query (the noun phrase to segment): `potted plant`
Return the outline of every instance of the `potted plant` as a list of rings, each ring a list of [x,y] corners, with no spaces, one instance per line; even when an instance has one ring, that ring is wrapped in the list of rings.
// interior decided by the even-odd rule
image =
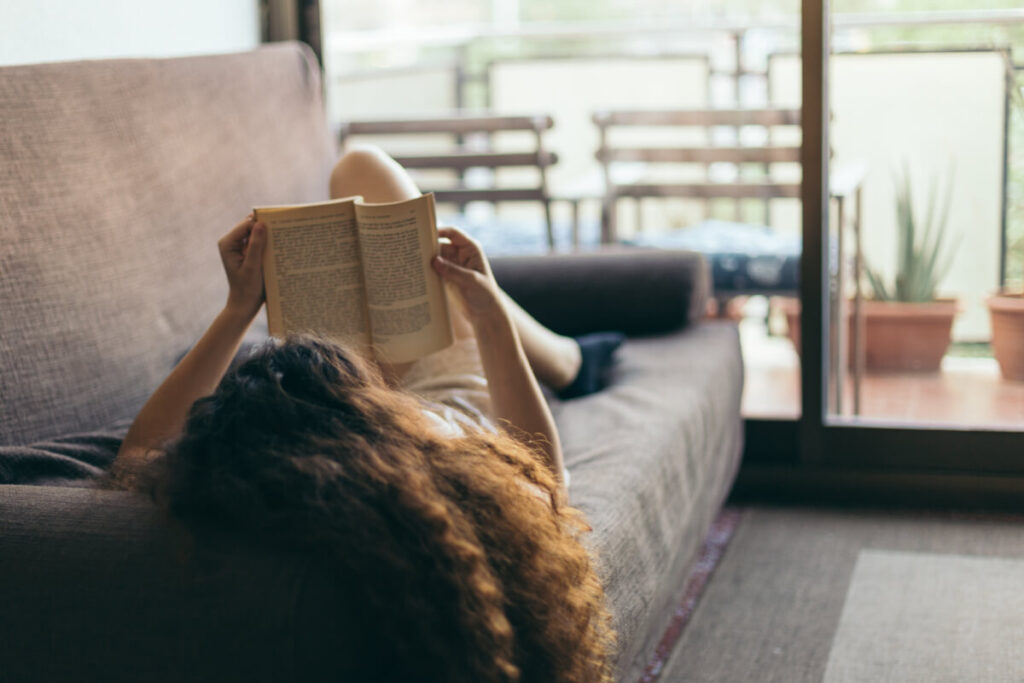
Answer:
[[[909,172],[905,171],[901,178],[897,178],[896,197],[896,219],[897,258],[895,277],[890,282],[869,265],[865,265],[865,276],[871,288],[871,296],[862,303],[866,369],[877,372],[929,372],[938,370],[951,340],[951,329],[957,310],[956,299],[936,299],[936,289],[952,264],[952,249],[947,254],[944,246],[952,187],[948,188],[942,206],[938,206],[939,193],[937,184],[933,182],[927,216],[922,222],[914,213]],[[799,300],[780,302],[788,323],[790,336],[799,351]],[[853,339],[852,306],[847,306],[847,323],[848,339]],[[853,343],[846,345],[850,353],[849,364],[853,364]]]
[[[949,182],[940,208],[938,183],[933,182],[926,217],[922,222],[914,211],[909,171],[905,170],[896,187],[896,227],[897,253],[896,272],[892,281],[887,282],[880,273],[865,262],[865,274],[873,295],[864,305],[866,368],[871,371],[920,372],[937,371],[950,344],[952,324],[957,312],[957,300],[936,298],[937,287],[952,265],[953,250],[946,251],[944,247],[953,183]]]
[[[1024,382],[1024,292],[1019,289],[1004,288],[987,299],[992,328],[992,349],[1004,379]],[[1016,241],[1015,250],[1024,253],[1024,236]]]
[[[1024,381],[1024,291],[1019,287],[1005,287],[987,300],[992,326],[992,349],[1004,378],[1009,380]],[[1024,265],[1024,235],[1020,235],[1009,247],[1008,255],[1018,259]],[[1013,88],[1014,109],[1019,114],[1024,114],[1024,95],[1021,88]],[[1018,182],[1016,187],[1018,199],[1016,211],[1024,212],[1024,182]]]

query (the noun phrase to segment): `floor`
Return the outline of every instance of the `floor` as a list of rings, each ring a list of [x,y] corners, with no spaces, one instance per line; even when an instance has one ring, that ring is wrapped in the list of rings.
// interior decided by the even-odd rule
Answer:
[[[844,396],[843,419],[851,421],[967,426],[985,428],[1024,429],[1024,383],[1001,379],[996,361],[991,358],[963,358],[946,356],[940,373],[866,374],[862,386],[860,417],[853,415],[852,378],[848,382]],[[769,335],[761,317],[749,316],[740,323],[746,373],[743,401],[744,417],[792,419],[800,414],[800,375],[799,360],[791,341],[783,335]]]
[[[1024,681],[1024,661],[1015,650],[1024,639],[1024,622],[1018,616],[1024,605],[1024,520],[1023,516],[874,510],[842,510],[759,506],[741,509],[735,531],[664,665],[648,680],[681,681],[818,683],[951,680]]]

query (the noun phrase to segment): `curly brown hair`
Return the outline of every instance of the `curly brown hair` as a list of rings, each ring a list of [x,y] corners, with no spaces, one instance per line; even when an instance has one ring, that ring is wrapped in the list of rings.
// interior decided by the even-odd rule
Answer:
[[[536,453],[510,437],[481,431],[456,438],[439,434],[414,397],[388,387],[374,366],[334,344],[303,336],[262,346],[223,379],[215,393],[194,403],[183,434],[161,458],[159,497],[187,527],[218,524],[267,546],[301,551],[323,559],[335,580],[353,586],[359,614],[371,621],[358,627],[387,641],[391,654],[374,672],[378,680],[591,682],[610,680],[613,635],[601,585],[581,538],[588,528],[579,512],[561,502],[555,478]]]

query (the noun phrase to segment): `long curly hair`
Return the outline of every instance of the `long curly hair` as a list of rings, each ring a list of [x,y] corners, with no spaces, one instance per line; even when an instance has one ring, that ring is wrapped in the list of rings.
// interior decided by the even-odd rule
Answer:
[[[330,576],[355,588],[361,631],[387,640],[390,654],[373,675],[379,680],[590,682],[611,680],[611,655],[614,639],[600,581],[581,539],[587,527],[579,512],[561,502],[556,481],[537,454],[510,437],[481,431],[456,438],[439,434],[413,397],[388,387],[375,367],[334,344],[303,336],[262,346],[227,375],[213,394],[194,403],[182,435],[161,458],[158,497],[187,527],[217,525],[271,547],[300,551],[322,559]]]

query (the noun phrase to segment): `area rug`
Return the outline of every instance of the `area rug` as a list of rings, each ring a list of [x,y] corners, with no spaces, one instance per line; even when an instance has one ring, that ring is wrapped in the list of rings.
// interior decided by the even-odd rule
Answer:
[[[690,572],[682,597],[674,609],[671,619],[640,679],[640,683],[651,683],[658,680],[683,631],[690,620],[697,605],[705,589],[727,548],[742,517],[742,510],[726,507],[718,514],[701,548],[698,558]]]
[[[1013,660],[1020,649],[1024,609],[1024,517],[931,512],[753,507],[745,510],[734,535],[660,673],[659,681],[817,683],[899,681],[1024,681],[1019,664]]]
[[[864,550],[858,558],[833,643],[824,678],[825,683],[847,683],[865,681],[906,683],[944,681],[1024,681],[1024,592],[1024,560],[983,557]]]

